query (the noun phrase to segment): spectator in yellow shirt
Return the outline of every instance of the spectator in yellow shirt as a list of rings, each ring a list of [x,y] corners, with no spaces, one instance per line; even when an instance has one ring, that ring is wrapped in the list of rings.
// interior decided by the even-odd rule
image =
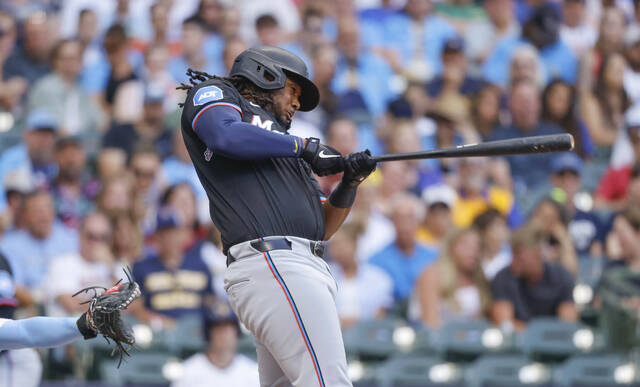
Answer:
[[[523,219],[512,192],[491,183],[488,176],[488,164],[486,159],[478,158],[468,158],[460,160],[459,169],[459,180],[458,199],[451,209],[453,221],[455,225],[461,228],[467,227],[471,225],[474,218],[485,211],[489,208],[495,208],[506,217],[510,228],[516,228],[523,223]]]

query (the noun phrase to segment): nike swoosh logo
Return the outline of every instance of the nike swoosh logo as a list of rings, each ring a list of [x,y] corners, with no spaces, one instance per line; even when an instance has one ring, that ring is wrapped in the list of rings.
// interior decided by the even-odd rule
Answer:
[[[297,140],[294,139],[295,147],[295,148],[293,152],[295,154],[297,154],[298,148],[298,144]]]
[[[341,157],[341,155],[328,155],[324,153],[324,150],[323,150],[318,154],[320,158],[324,158],[324,159],[328,158],[332,158]]]

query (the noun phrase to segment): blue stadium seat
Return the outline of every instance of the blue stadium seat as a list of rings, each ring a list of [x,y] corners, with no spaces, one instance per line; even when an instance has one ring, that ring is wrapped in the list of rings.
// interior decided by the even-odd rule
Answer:
[[[543,361],[558,361],[563,360],[573,355],[588,353],[600,347],[601,343],[599,338],[594,331],[589,328],[578,323],[567,322],[556,318],[538,318],[530,321],[526,329],[519,338],[519,347],[523,353],[532,358]]]
[[[382,364],[377,370],[377,378],[378,382],[381,387],[412,386],[429,386],[434,385],[443,386],[457,384],[461,380],[463,372],[460,367],[452,363],[445,363],[440,359],[436,357],[421,356],[404,356],[400,357],[395,357]]]
[[[399,327],[404,326],[399,320],[391,319],[384,319],[382,320],[365,321],[357,323],[343,331],[343,338],[347,355],[354,356],[364,359],[373,360],[377,359],[379,360],[384,359],[399,351],[393,340],[394,331]]]
[[[638,385],[640,380],[637,376],[638,370],[628,360],[621,356],[616,354],[604,354],[595,356],[581,356],[573,357],[568,360],[554,372],[554,382],[559,386],[565,387],[578,386],[585,386],[601,387]]]
[[[550,386],[550,382],[552,371],[545,365],[538,363],[533,363],[526,357],[522,355],[506,354],[500,355],[490,355],[484,356],[475,361],[465,372],[465,379],[467,387],[511,387],[534,386]]]
[[[472,360],[481,355],[487,353],[494,353],[504,351],[510,349],[510,340],[486,320],[462,320],[458,321],[449,322],[433,335],[432,339],[432,343],[438,352],[447,358],[457,361],[462,360]]]

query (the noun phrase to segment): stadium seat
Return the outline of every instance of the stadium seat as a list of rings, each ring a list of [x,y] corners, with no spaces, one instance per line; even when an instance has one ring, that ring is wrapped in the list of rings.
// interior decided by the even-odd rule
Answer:
[[[436,357],[424,357],[403,356],[399,357],[393,357],[381,365],[377,370],[377,378],[378,382],[381,387],[413,386],[450,385],[459,382],[462,376],[462,372],[460,368],[452,363],[445,363],[440,359]]]
[[[399,350],[393,340],[394,331],[403,324],[394,319],[382,319],[384,320],[362,321],[348,328],[343,331],[343,338],[347,355],[355,356],[364,360],[379,360],[387,358]]]
[[[165,367],[167,363],[174,362],[179,370],[180,368],[179,361],[167,353],[153,353],[144,352],[137,353],[123,362],[120,368],[117,368],[117,361],[111,360],[103,362],[100,367],[103,379],[114,385],[128,385],[132,384],[141,385],[168,385],[169,381],[165,375],[167,374]]]
[[[533,386],[546,386],[550,385],[551,371],[547,366],[539,363],[532,363],[527,357],[520,355],[490,355],[484,356],[475,361],[465,372],[465,382],[468,387],[510,387]]]
[[[166,343],[170,351],[180,358],[186,358],[197,352],[202,351],[206,346],[202,324],[202,318],[198,316],[196,317],[186,317],[176,320],[176,325],[171,329],[166,329]]]
[[[634,385],[640,381],[636,376],[638,370],[633,367],[626,359],[621,356],[614,354],[607,354],[595,356],[581,356],[573,357],[568,360],[560,367],[554,371],[554,382],[559,386],[563,387],[582,386],[607,387],[611,386]]]
[[[495,328],[486,320],[462,320],[448,323],[440,329],[437,333],[433,335],[432,342],[438,352],[446,358],[455,361],[465,361],[472,360],[482,354],[493,352],[498,352],[507,350],[510,346],[510,342],[509,337],[505,337],[499,330]]]
[[[541,361],[559,361],[564,360],[570,356],[574,355],[587,353],[599,347],[600,342],[594,331],[589,328],[578,323],[573,323],[554,318],[538,318],[530,321],[526,329],[520,336],[518,342],[518,346],[523,353],[534,359]]]

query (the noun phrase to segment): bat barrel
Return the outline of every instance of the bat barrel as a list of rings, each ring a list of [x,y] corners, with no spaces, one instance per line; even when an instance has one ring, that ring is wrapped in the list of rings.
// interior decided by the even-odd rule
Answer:
[[[574,146],[574,138],[569,134],[536,136],[494,141],[482,143],[462,145],[456,147],[408,153],[383,155],[373,157],[377,162],[420,159],[471,157],[496,156],[558,152],[570,151]]]

